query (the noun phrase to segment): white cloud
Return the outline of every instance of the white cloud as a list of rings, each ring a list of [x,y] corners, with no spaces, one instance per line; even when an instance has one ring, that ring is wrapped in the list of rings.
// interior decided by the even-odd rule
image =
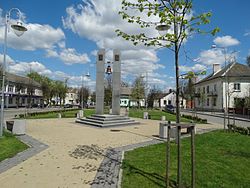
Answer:
[[[164,68],[164,66],[158,63],[159,59],[158,60],[157,54],[154,47],[147,47],[143,45],[134,46],[131,42],[127,41],[116,35],[115,30],[119,28],[120,29],[128,33],[138,33],[141,29],[134,24],[129,24],[118,15],[118,11],[121,10],[121,1],[113,0],[91,0],[82,2],[83,5],[79,5],[75,7],[71,6],[66,9],[67,16],[62,19],[65,28],[69,29],[80,36],[88,39],[94,41],[99,48],[103,48],[107,49],[107,61],[112,61],[112,50],[117,49],[121,50],[122,66],[122,74],[127,74],[125,75],[143,73],[147,71],[150,72],[156,71],[160,68]],[[153,28],[148,28],[144,31],[151,36],[158,35],[157,31]],[[96,51],[92,51],[92,55],[96,54]],[[147,16],[143,15],[145,19],[149,19]]]
[[[250,31],[248,31],[244,33],[244,36],[250,36]]]
[[[42,75],[48,76],[50,78],[54,80],[59,80],[64,82],[67,78],[68,82],[68,86],[73,87],[77,87],[81,86],[82,82],[81,80],[81,76],[73,76],[61,71],[55,71],[51,70],[43,65],[42,63],[35,61],[31,62],[18,62],[10,65],[9,67],[9,71],[14,74],[26,76],[29,72],[34,71]],[[86,86],[90,87],[93,91],[93,89],[95,85],[95,81],[93,81],[89,78],[84,77],[84,80],[86,84]]]
[[[223,52],[223,50],[218,48],[219,49],[213,49],[205,50],[201,52],[200,53],[198,59],[197,57],[197,62],[207,65],[211,65],[216,63],[217,64],[221,64],[225,62],[225,56]]]
[[[9,71],[15,74],[21,75],[25,75],[29,73],[30,71],[34,71],[37,72],[42,75],[50,76],[52,73],[52,71],[48,69],[42,64],[36,61],[32,61],[34,62],[19,62],[13,65],[10,65],[9,67]]]
[[[6,64],[9,65],[13,64],[15,62],[10,56],[6,55]],[[0,63],[3,64],[3,58],[4,58],[2,53],[1,55],[0,53]]]
[[[27,27],[28,30],[20,37],[16,36],[12,30],[8,34],[8,46],[17,49],[25,50],[29,50],[33,51],[39,49],[49,49],[53,48],[57,43],[59,43],[66,38],[65,37],[64,33],[60,28],[56,28],[56,29],[48,25],[32,24],[28,24]],[[0,42],[3,43],[4,37],[4,26],[0,27]]]
[[[221,47],[227,47],[234,46],[240,44],[240,42],[236,39],[231,36],[230,36],[226,35],[228,36],[216,37],[213,42],[217,45]]]
[[[81,54],[76,52],[77,51],[73,48],[64,48],[59,50],[61,51],[59,52],[54,51],[56,50],[48,49],[47,52],[47,57],[56,57],[63,61],[65,64],[69,65],[77,63],[80,64],[84,64],[90,62],[90,60],[87,54],[85,53]]]
[[[206,69],[206,66],[199,64],[195,64],[195,65],[191,67],[185,66],[179,66],[180,71],[183,72],[187,72],[192,71],[196,72],[201,71]]]

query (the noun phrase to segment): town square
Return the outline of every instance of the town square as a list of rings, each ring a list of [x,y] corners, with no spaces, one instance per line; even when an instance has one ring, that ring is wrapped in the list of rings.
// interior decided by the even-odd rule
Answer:
[[[0,43],[2,47],[0,54],[0,97],[1,101],[0,126],[0,188],[52,188],[57,187],[116,188],[193,187],[238,187],[247,188],[250,184],[250,39],[250,23],[246,22],[250,14],[248,10],[250,2],[224,1],[217,2],[190,0],[116,0],[32,1],[0,0]]]

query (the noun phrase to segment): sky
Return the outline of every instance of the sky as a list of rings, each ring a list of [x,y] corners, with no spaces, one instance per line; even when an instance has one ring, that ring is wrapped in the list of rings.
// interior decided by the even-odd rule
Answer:
[[[25,75],[31,71],[35,71],[52,79],[64,81],[68,79],[68,85],[74,87],[79,87],[83,84],[93,90],[95,89],[96,54],[99,49],[106,48],[106,61],[112,61],[112,53],[113,49],[117,49],[121,51],[122,70],[122,80],[128,83],[132,84],[136,77],[143,75],[150,88],[156,87],[164,91],[175,87],[175,75],[174,56],[173,52],[167,49],[151,47],[146,47],[142,45],[134,46],[129,42],[117,36],[115,32],[118,28],[127,32],[138,32],[138,28],[135,25],[129,24],[118,15],[118,11],[121,10],[121,0],[35,0],[0,0],[0,43],[1,47],[0,56],[0,63],[3,63],[3,49],[5,14],[12,8],[18,8],[22,13],[24,19],[24,23],[28,30],[21,37],[17,37],[10,28],[7,37],[7,58],[8,70],[13,73],[21,75]],[[195,15],[210,11],[212,12],[211,23],[205,27],[210,30],[218,26],[221,30],[216,36],[206,35],[195,35],[188,38],[181,49],[180,54],[180,70],[182,75],[189,71],[199,71],[206,70],[211,72],[212,65],[217,62],[223,66],[225,62],[225,56],[227,60],[234,58],[240,63],[245,64],[247,55],[250,55],[250,13],[249,9],[250,5],[250,0],[222,0],[218,1],[212,0],[194,0],[192,13]],[[16,11],[11,11],[11,17],[12,21],[17,18]],[[152,27],[148,32],[158,35],[157,31]],[[211,45],[216,45],[218,48],[212,50]],[[91,74],[89,78],[85,76],[87,73]]]

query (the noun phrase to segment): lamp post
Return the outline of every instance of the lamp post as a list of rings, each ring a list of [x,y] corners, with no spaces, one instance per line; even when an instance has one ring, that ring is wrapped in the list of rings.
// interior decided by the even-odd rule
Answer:
[[[181,29],[178,24],[178,22],[176,19],[176,12],[174,12],[173,29],[173,33],[176,38],[173,42],[173,47],[175,63],[176,83],[176,124],[178,125],[180,122],[180,107],[179,94],[180,96],[179,89],[179,52],[181,44],[181,42],[178,37]],[[179,134],[177,134],[177,183],[178,187],[181,187],[181,181],[182,177],[181,171],[182,167],[181,160],[181,138],[180,140],[181,135]],[[155,27],[159,34],[165,36],[170,28],[170,26],[168,25],[159,25]]]
[[[1,138],[3,134],[4,116],[4,107],[5,101],[4,97],[5,87],[6,67],[6,60],[7,44],[7,40],[8,26],[10,25],[16,35],[19,37],[26,31],[27,31],[27,28],[23,26],[22,18],[22,14],[20,10],[17,8],[12,8],[6,13],[5,20],[5,24],[4,43],[4,48],[2,72],[2,88],[1,93],[2,91],[1,106],[1,115],[0,132],[0,136]],[[12,11],[16,11],[17,12],[18,20],[15,24],[10,24],[10,18]]]
[[[81,99],[82,103],[81,107],[83,111],[84,105],[84,99],[83,95],[84,93],[84,89],[87,89],[83,87],[86,85],[84,83],[83,85],[84,79],[84,77],[87,79],[91,76],[90,75],[88,71],[85,75],[85,76],[81,76],[82,81],[82,90]]]
[[[229,95],[228,91],[229,93],[228,88],[228,81],[227,72],[225,72],[225,100],[224,115],[224,131],[226,128],[226,117],[228,117],[228,93]],[[211,48],[216,49],[222,49],[224,56],[224,62],[225,60],[224,65],[226,69],[227,63],[227,49],[224,47],[217,47],[216,45],[212,45]],[[229,117],[228,119],[228,125],[229,123]],[[223,104],[223,99],[222,102]]]
[[[141,77],[143,80],[146,76],[146,81],[145,86],[146,84],[145,89],[145,108],[147,112],[148,101],[148,97],[147,99],[148,95],[147,97],[148,93],[148,73],[147,71],[145,76],[143,75],[141,75]]]

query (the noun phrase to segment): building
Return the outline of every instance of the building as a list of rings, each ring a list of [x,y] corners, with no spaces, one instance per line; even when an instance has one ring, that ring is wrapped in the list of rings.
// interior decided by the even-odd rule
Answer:
[[[41,104],[43,104],[43,94],[41,89],[41,85],[37,82],[27,77],[17,75],[9,73],[6,73],[6,85],[4,93],[5,95],[5,106],[6,108],[13,107],[25,107],[29,104],[32,106],[37,106]],[[0,91],[1,97],[2,95],[1,91]]]
[[[129,87],[121,87],[120,101],[120,105],[121,107],[125,107],[130,106],[130,102],[131,88]]]
[[[246,96],[250,96],[249,89],[250,91],[250,67],[234,62],[229,64],[222,69],[219,64],[213,64],[213,72],[205,78],[195,84],[195,106],[197,109],[211,111],[223,111],[227,107],[230,109],[236,107],[236,100],[243,100]]]
[[[65,100],[65,104],[70,104],[75,105],[79,104],[79,96],[78,94],[79,90],[75,88],[69,88],[66,94]]]
[[[132,88],[130,87],[121,87],[120,103],[120,106],[123,107],[127,107],[127,106],[131,107],[135,106],[133,107],[138,107],[138,100],[134,99],[131,99]],[[145,99],[140,99],[139,102],[140,107],[145,107],[146,103],[145,104]]]
[[[169,90],[169,93],[164,93],[158,96],[158,98],[154,100],[154,107],[160,108],[164,108],[167,105],[174,105],[172,106],[176,107],[176,95],[175,91]],[[180,98],[180,107],[182,108],[186,108],[186,100],[181,97]]]

